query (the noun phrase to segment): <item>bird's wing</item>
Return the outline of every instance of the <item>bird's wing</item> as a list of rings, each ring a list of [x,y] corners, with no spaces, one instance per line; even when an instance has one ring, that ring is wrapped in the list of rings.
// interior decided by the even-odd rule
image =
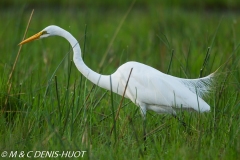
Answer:
[[[181,108],[179,107],[186,108],[192,108],[196,110],[205,111],[210,109],[208,104],[204,101],[195,93],[189,88],[193,87],[196,84],[202,84],[196,80],[197,81],[192,81],[184,80],[180,81],[179,78],[171,76],[164,74],[153,68],[143,64],[135,63],[128,66],[126,65],[120,69],[118,71],[123,73],[124,77],[122,80],[122,85],[124,86],[126,85],[126,81],[129,75],[130,74],[125,74],[128,69],[129,71],[132,66],[133,70],[129,82],[127,91],[126,92],[126,97],[130,98],[134,103],[141,102],[139,103],[144,103],[148,105],[176,107]]]

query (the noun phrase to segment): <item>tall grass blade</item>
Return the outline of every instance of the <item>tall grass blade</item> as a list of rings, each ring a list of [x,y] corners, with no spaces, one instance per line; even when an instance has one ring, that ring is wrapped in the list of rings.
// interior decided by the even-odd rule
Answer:
[[[5,101],[3,109],[2,107],[2,112],[4,112],[4,111],[7,106],[8,101],[8,97],[11,91],[12,87],[12,82],[10,82],[12,78],[17,62],[20,55],[21,50],[22,46],[21,44],[18,51],[18,52],[13,65],[11,72],[10,71],[9,77],[7,82],[8,88],[7,95]],[[24,34],[23,39],[24,40],[26,35],[31,21],[34,11],[34,9],[33,9],[30,15],[28,23]]]
[[[121,98],[120,104],[117,110],[116,116],[115,117],[115,121],[114,125],[115,125],[119,115],[120,110],[122,106],[122,104],[126,91],[130,77],[132,72],[133,68],[131,68],[128,78],[126,84],[123,95],[122,96],[122,100]],[[112,135],[112,133],[114,126],[113,126],[110,132]]]

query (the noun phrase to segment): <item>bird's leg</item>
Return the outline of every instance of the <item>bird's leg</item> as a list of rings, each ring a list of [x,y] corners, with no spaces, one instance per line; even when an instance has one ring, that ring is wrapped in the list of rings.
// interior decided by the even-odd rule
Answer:
[[[184,127],[186,132],[190,135],[194,134],[193,133],[191,129],[191,127],[187,126],[188,125],[177,116],[174,114],[172,114],[174,118],[178,120]]]
[[[178,120],[184,127],[186,129],[187,126],[185,122],[180,119],[179,117],[174,114],[172,114],[174,118]]]
[[[146,107],[143,103],[142,105],[141,103],[140,108],[143,119],[143,135],[144,147],[144,151],[146,151]]]
[[[144,151],[146,151],[146,117],[144,117],[143,120],[143,135],[144,147]]]

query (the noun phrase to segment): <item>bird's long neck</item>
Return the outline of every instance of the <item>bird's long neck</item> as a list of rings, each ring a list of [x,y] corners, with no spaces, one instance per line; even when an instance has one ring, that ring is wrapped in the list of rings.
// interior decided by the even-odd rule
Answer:
[[[68,32],[64,30],[59,34],[59,35],[63,37],[68,40],[73,49],[73,59],[76,66],[79,71],[89,80],[93,83],[103,88],[110,90],[110,76],[102,75],[98,73],[95,72],[88,67],[84,62],[81,55],[81,49],[79,44],[77,40]]]

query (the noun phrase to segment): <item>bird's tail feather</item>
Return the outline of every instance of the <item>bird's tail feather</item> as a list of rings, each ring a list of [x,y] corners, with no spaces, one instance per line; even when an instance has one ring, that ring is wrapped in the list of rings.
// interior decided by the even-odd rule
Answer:
[[[183,84],[192,92],[196,94],[200,97],[202,98],[204,96],[208,93],[213,90],[215,85],[214,85],[216,82],[217,72],[218,70],[215,71],[215,72],[205,77],[200,78],[196,79],[187,79],[179,78],[178,80]]]

